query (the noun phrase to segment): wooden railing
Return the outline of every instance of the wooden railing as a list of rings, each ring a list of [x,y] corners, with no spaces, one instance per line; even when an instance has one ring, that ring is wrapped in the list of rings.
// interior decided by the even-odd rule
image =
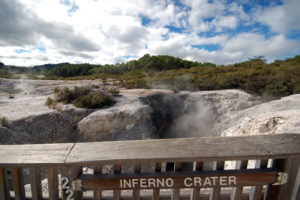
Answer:
[[[82,143],[20,145],[0,145],[0,199],[6,199],[66,199],[213,199],[276,199],[287,200],[300,198],[299,190],[300,174],[300,134],[280,134],[270,135],[235,137],[188,138],[155,140]]]

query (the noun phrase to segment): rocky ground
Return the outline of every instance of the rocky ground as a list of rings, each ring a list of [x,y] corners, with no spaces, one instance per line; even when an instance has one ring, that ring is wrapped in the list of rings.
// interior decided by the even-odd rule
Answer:
[[[53,95],[53,88],[58,87],[90,86],[107,87],[100,81],[95,80],[75,81],[37,80],[16,80],[0,79],[0,117],[5,118],[0,127],[0,140],[2,144],[25,143],[41,143],[87,141],[123,140],[138,139],[207,136],[220,136],[289,133],[300,133],[300,94],[289,96],[278,100],[262,103],[260,99],[242,91],[236,90],[202,91],[194,92],[186,91],[175,93],[169,90],[151,90],[143,89],[121,90],[120,95],[116,98],[116,103],[113,107],[104,109],[87,109],[77,108],[70,104],[61,105],[61,110],[52,109],[45,105],[46,98]]]

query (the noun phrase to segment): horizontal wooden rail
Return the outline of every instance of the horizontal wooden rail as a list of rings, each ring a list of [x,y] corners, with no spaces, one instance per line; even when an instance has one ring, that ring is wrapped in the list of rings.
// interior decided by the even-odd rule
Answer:
[[[68,157],[65,164],[73,165],[85,163],[86,164],[107,164],[132,163],[144,161],[145,162],[166,162],[170,161],[175,162],[181,162],[193,160],[210,161],[237,160],[286,158],[292,156],[300,156],[300,134],[282,134],[265,136],[267,135],[241,137],[217,137],[195,138],[166,139],[162,140],[125,141],[85,143],[77,143]]]
[[[14,145],[0,145],[0,166],[28,167],[33,166],[53,166],[64,165],[67,158],[70,152],[75,144],[73,143],[59,143],[57,144],[36,144]]]
[[[258,160],[267,159],[276,159],[294,157],[300,156],[300,134],[279,134],[277,135],[265,135],[241,137],[214,137],[192,138],[165,139],[120,141],[102,142],[80,143],[37,144],[25,145],[0,145],[0,167],[24,167],[47,166],[62,166],[87,165],[118,164],[144,162],[153,162],[158,163],[171,161],[174,162],[182,162],[194,160],[205,161],[242,160],[247,160],[254,159]]]

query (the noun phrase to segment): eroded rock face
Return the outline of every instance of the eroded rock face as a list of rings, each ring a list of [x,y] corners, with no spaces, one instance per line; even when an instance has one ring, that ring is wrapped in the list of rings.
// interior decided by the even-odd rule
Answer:
[[[300,133],[300,94],[296,94],[277,100],[265,103],[248,108],[241,111],[231,116],[224,120],[224,122],[229,124],[229,128],[224,130],[221,135],[224,136],[252,135],[268,134],[283,133]]]
[[[0,91],[5,92],[5,91],[16,92],[12,98],[8,98],[8,96],[2,93],[0,96],[0,117],[6,119],[5,123],[0,122],[0,143],[5,144],[32,143],[70,142],[79,140],[79,133],[77,129],[77,123],[84,117],[93,111],[93,110],[77,108],[71,105],[61,105],[61,111],[51,109],[45,105],[46,99],[53,93],[53,89],[57,86],[64,87],[64,81],[52,81],[16,80],[0,79]],[[67,86],[71,87],[80,83],[71,81]]]
[[[35,116],[30,116],[14,121],[10,121],[8,128],[13,134],[11,135],[14,137],[15,143],[48,143],[65,142],[67,141],[71,142],[79,140],[79,134],[77,130],[77,124],[80,120],[91,112],[91,111],[83,109],[66,109],[60,112],[57,111]]]
[[[133,99],[130,101],[126,101],[124,102],[120,101],[118,105],[108,109],[98,110],[92,113],[86,117],[78,123],[78,127],[80,131],[81,136],[87,141],[121,140],[142,139],[158,138],[154,131],[151,123],[149,123],[151,120],[152,112],[151,108],[147,105],[143,104],[137,99]]]

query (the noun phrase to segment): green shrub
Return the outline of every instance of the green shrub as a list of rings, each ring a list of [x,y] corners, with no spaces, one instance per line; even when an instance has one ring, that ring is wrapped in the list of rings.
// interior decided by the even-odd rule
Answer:
[[[49,97],[48,97],[45,103],[46,107],[47,105],[49,108],[52,103],[53,99]]]
[[[114,88],[110,88],[109,93],[114,96],[118,96],[120,92],[119,89],[120,88],[115,87]]]
[[[56,94],[56,97],[59,102],[62,102],[66,104],[69,103],[71,103],[75,98],[72,92],[71,92],[69,88],[66,87],[64,88]]]
[[[57,105],[55,109],[59,112],[62,112],[62,106],[60,104],[58,107]]]
[[[56,100],[53,100],[50,98],[47,99],[46,104],[50,107],[53,103],[53,101],[57,102],[55,101],[61,102],[66,104],[71,102],[74,106],[84,108],[102,108],[107,107],[113,105],[114,102],[112,97],[110,96],[97,91],[95,91],[88,87],[74,87],[72,90],[66,87],[62,89],[54,89]],[[119,91],[113,91],[115,95]],[[58,111],[62,111],[62,108],[59,108]]]
[[[4,115],[3,118],[2,116],[0,120],[3,127],[7,127],[8,126],[7,119]]]
[[[103,108],[107,107],[112,106],[114,102],[112,97],[101,93],[94,92],[90,92],[90,93],[80,96],[79,96],[72,102],[74,106],[84,108],[88,108],[92,109],[97,108]]]
[[[50,108],[55,109],[57,105],[57,101],[49,97],[48,97],[45,103],[45,105],[46,105]]]
[[[61,90],[59,87],[55,87],[54,90],[54,94],[58,94]]]
[[[94,89],[99,89],[101,87],[98,85],[92,85],[91,87]]]

